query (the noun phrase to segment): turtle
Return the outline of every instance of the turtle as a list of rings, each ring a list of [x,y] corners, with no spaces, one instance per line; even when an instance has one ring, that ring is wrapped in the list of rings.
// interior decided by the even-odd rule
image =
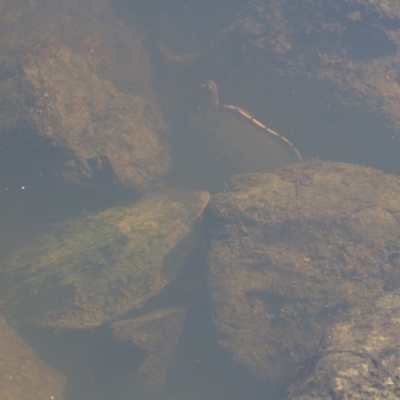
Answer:
[[[250,113],[235,105],[220,104],[217,84],[212,80],[208,80],[201,85],[204,94],[202,97],[201,106],[196,108],[189,118],[190,129],[193,134],[194,146],[193,150],[204,175],[209,176],[219,191],[223,182],[231,175],[242,173],[267,172],[273,172],[292,163],[302,162],[302,157],[294,145],[287,139],[254,118]]]
[[[162,189],[148,195],[132,205],[113,208],[55,225],[54,230],[39,237],[31,243],[19,249],[13,254],[4,270],[8,288],[5,298],[7,306],[6,311],[16,323],[41,327],[76,329],[93,328],[121,319],[128,312],[142,307],[148,299],[157,295],[170,282],[175,279],[188,258],[192,235],[196,233],[196,225],[209,199],[209,192]]]

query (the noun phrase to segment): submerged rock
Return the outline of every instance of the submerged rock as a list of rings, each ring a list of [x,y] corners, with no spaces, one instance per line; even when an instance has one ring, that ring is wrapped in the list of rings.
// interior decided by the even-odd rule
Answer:
[[[208,280],[212,298],[215,325],[224,336],[219,343],[258,378],[287,383],[292,368],[318,350],[322,335],[330,325],[342,319],[348,310],[382,295],[388,290],[400,286],[400,272],[398,259],[400,232],[400,178],[361,166],[317,161],[293,165],[274,174],[246,174],[232,177],[225,193],[214,196],[206,210],[205,219],[210,234],[211,246],[208,256]]]
[[[67,378],[44,363],[37,355],[34,349],[25,343],[17,331],[9,326],[4,318],[0,316],[0,353],[1,351],[0,367],[2,372],[0,379],[0,399],[29,399],[33,400],[50,399],[64,399],[63,395],[67,382]]]
[[[147,190],[159,177],[167,172],[170,166],[170,151],[166,136],[168,131],[156,99],[152,83],[151,67],[140,37],[133,28],[124,27],[118,23],[108,2],[88,0],[79,4],[69,0],[62,2],[30,2],[23,5],[7,0],[0,3],[0,139],[10,148],[27,146],[29,150],[23,156],[36,154],[37,148],[42,149],[40,161],[46,151],[46,163],[34,166],[50,174],[56,174],[78,184],[86,183],[97,173],[109,174],[116,182],[142,192]]]
[[[8,286],[5,298],[9,315],[20,323],[48,327],[81,329],[96,327],[108,322],[120,319],[122,315],[133,309],[141,307],[148,299],[155,296],[170,282],[178,276],[181,268],[189,257],[196,223],[209,199],[209,194],[205,192],[167,191],[151,195],[130,206],[110,209],[82,218],[58,224],[52,233],[43,235],[31,244],[16,251],[11,257],[4,271]]]
[[[295,381],[288,391],[285,400],[320,400],[329,398],[376,399],[384,399],[393,400],[398,399],[400,390],[400,352],[398,344],[400,340],[400,291],[397,290],[382,297],[367,306],[360,305],[351,313],[347,319],[336,324],[325,334],[320,349],[297,367]]]
[[[180,342],[183,331],[186,312],[186,307],[178,307],[180,308],[163,309],[151,312],[142,316],[126,320],[116,322],[111,325],[116,341],[135,345],[146,352],[146,357],[139,370],[142,378],[147,389],[152,391],[164,384],[166,380],[168,369],[171,365],[176,348]]]

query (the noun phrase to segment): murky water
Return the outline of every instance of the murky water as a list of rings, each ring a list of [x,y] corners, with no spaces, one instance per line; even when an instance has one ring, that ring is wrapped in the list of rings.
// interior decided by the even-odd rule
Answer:
[[[224,31],[249,9],[249,2],[245,0],[226,1],[184,0],[154,1],[136,0],[113,0],[114,11],[122,24],[136,27],[143,37],[152,62],[156,93],[172,133],[173,169],[166,179],[168,185],[191,189],[222,190],[222,186],[212,185],[193,160],[195,140],[187,130],[187,120],[190,110],[196,107],[200,84],[210,78],[217,81],[223,103],[237,105],[251,112],[255,117],[293,142],[305,159],[316,157],[327,160],[354,163],[380,169],[387,173],[400,174],[400,139],[395,130],[381,114],[373,113],[365,107],[353,108],[338,104],[332,82],[323,84],[305,76],[284,76],[277,73],[275,67],[260,69],[258,64],[253,62],[245,41],[241,47],[237,42],[224,41]],[[282,394],[277,386],[255,380],[244,367],[236,363],[218,344],[219,335],[213,327],[204,267],[205,253],[198,253],[191,262],[191,276],[167,290],[160,299],[148,305],[149,310],[156,306],[183,303],[188,305],[188,317],[178,355],[169,373],[165,390],[156,398],[173,400],[194,399],[276,399]],[[133,192],[118,186],[101,176],[94,179],[91,188],[80,189],[63,183],[56,183],[42,171],[41,161],[53,157],[52,149],[23,147],[19,153],[22,159],[12,160],[8,159],[9,148],[19,144],[3,142],[0,150],[1,164],[11,172],[1,175],[0,187],[2,223],[0,227],[0,253],[3,260],[14,249],[49,229],[54,222],[122,204],[129,204],[135,197]],[[65,396],[66,400],[103,399],[115,400],[142,399],[142,387],[136,374],[145,354],[133,346],[128,352],[126,347],[113,342],[108,327],[87,332],[37,332],[27,329],[20,333],[51,366],[66,374],[70,379]],[[221,43],[226,46],[220,56],[202,58],[197,56],[213,52]],[[346,50],[358,44],[346,43]]]

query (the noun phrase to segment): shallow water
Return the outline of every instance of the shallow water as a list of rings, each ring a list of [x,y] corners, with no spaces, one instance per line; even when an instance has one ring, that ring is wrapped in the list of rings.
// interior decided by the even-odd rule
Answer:
[[[381,114],[373,113],[367,107],[353,108],[337,104],[332,85],[301,76],[282,76],[270,70],[260,70],[257,64],[249,63],[245,47],[228,46],[221,58],[215,57],[215,64],[209,59],[173,65],[165,60],[158,50],[161,43],[177,55],[203,54],[210,50],[210,46],[249,6],[245,0],[227,2],[207,0],[187,1],[183,0],[155,1],[114,0],[114,11],[123,24],[135,26],[143,36],[153,64],[156,90],[166,118],[171,128],[174,166],[167,180],[168,184],[189,189],[223,189],[211,185],[193,160],[194,139],[187,130],[187,113],[197,105],[199,85],[206,79],[212,78],[217,81],[223,103],[237,105],[250,112],[259,120],[286,137],[298,148],[304,159],[316,157],[327,160],[354,163],[376,168],[392,174],[400,174],[398,155],[400,151],[400,136]],[[219,336],[213,326],[204,270],[205,253],[201,252],[194,256],[191,265],[192,274],[177,291],[173,285],[161,297],[148,305],[147,309],[179,303],[187,304],[189,316],[185,324],[184,338],[178,356],[170,370],[167,386],[157,398],[169,400],[198,399],[275,399],[282,395],[281,389],[274,385],[256,381],[242,366],[234,362],[225,351],[218,346]],[[1,176],[0,187],[2,223],[0,227],[0,255],[4,260],[10,251],[47,230],[54,222],[117,205],[130,203],[136,197],[133,192],[113,184],[110,179],[96,178],[89,189],[78,189],[63,183],[55,183],[50,177],[43,174],[40,162],[32,166],[32,147],[21,148],[21,160],[9,160],[7,146],[19,146],[5,141],[0,149],[1,163],[11,172]],[[52,366],[69,376],[70,381],[65,394],[67,400],[97,399],[102,400],[125,400],[133,398],[145,398],[137,377],[137,369],[145,355],[136,347],[126,352],[126,347],[113,343],[108,327],[84,333],[54,332],[41,333],[27,329],[21,331],[22,336],[37,349],[38,354]],[[52,156],[52,149],[40,148],[36,156],[39,161]],[[359,42],[342,44],[348,52],[353,48],[356,56]],[[379,44],[371,43],[370,53],[377,54]],[[24,152],[29,152],[29,163],[25,162]],[[365,58],[365,50],[359,57]]]

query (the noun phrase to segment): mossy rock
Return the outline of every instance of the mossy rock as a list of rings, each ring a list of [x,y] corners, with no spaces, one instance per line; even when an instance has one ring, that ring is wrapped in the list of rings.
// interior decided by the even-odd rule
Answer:
[[[6,296],[7,312],[16,322],[45,327],[68,328],[92,328],[117,319],[129,311],[140,307],[150,298],[156,295],[179,274],[181,268],[187,260],[194,226],[208,201],[210,195],[206,192],[165,191],[157,194],[150,195],[131,206],[115,208],[82,218],[58,224],[52,233],[45,234],[30,244],[16,251],[11,257],[5,271],[9,290]]]

